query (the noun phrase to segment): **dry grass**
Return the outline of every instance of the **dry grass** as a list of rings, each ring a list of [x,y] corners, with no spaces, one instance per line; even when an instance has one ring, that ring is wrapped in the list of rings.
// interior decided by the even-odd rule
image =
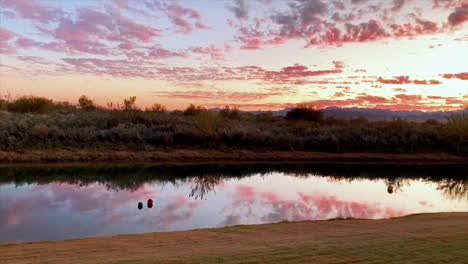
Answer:
[[[175,263],[464,263],[468,257],[468,213],[455,213],[451,214],[432,214],[418,215],[388,220],[341,220],[274,224],[254,226],[239,226],[227,228],[199,230],[193,231],[120,236],[103,238],[95,238],[69,241],[6,245],[0,246],[0,263]]]
[[[229,151],[202,149],[183,149],[161,150],[129,150],[107,149],[90,150],[88,149],[47,149],[45,150],[5,151],[0,151],[0,163],[46,163],[69,162],[115,162],[119,161],[130,162],[203,162],[250,161],[262,161],[266,162],[275,161],[339,162],[367,162],[390,163],[461,163],[468,162],[468,157],[465,157],[444,153],[408,154],[374,153],[329,153],[305,151],[265,151],[237,150]]]

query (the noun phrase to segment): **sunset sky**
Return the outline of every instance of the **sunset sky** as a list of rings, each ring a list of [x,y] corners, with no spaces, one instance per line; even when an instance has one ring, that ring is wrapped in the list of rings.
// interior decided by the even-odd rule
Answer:
[[[87,95],[103,106],[135,94],[139,108],[159,102],[171,109],[184,108],[191,103],[212,107],[229,105],[248,110],[259,109],[281,109],[303,102],[318,107],[363,107],[399,110],[458,110],[468,105],[468,0],[277,0],[248,0],[222,1],[214,0],[170,1],[133,0],[0,0],[0,96],[36,95],[75,102],[80,95]]]

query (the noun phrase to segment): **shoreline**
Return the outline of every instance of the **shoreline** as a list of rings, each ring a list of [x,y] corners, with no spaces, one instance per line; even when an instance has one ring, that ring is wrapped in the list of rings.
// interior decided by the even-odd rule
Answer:
[[[408,163],[413,164],[435,164],[468,163],[468,157],[458,156],[445,153],[394,154],[392,153],[332,153],[301,151],[288,151],[234,150],[228,151],[204,149],[147,150],[140,151],[132,150],[99,149],[95,150],[83,149],[48,149],[40,150],[0,151],[0,164],[23,163],[110,163],[114,162],[141,163],[188,163],[233,162],[306,162],[329,163],[373,163],[404,164]]]
[[[357,219],[292,222],[258,225],[247,225],[198,230],[87,238],[73,240],[0,245],[0,263],[116,263],[147,263],[167,262],[176,263],[236,263],[246,259],[263,263],[279,262],[298,263],[313,260],[326,264],[331,261],[368,263],[380,262],[387,263],[392,261],[405,259],[420,262],[437,262],[449,259],[456,263],[467,258],[468,254],[465,247],[468,242],[468,213],[430,213],[412,215],[389,219],[377,220],[363,220]]]

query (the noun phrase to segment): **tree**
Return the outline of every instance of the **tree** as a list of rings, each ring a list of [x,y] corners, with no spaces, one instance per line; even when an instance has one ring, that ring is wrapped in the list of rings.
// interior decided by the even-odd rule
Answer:
[[[132,96],[126,99],[125,98],[123,103],[124,105],[123,110],[126,111],[132,111],[137,110],[136,105],[136,96]]]
[[[7,101],[3,99],[0,98],[0,111],[4,111],[7,110]]]
[[[30,96],[23,96],[11,102],[7,103],[7,110],[11,112],[24,113],[35,113],[42,114],[50,112],[55,110],[55,105],[53,101],[49,99],[40,97]]]
[[[205,146],[208,138],[213,136],[216,132],[219,126],[220,122],[219,117],[216,113],[208,111],[203,111],[194,116],[198,130],[201,132],[204,137],[204,142]]]
[[[468,114],[462,113],[458,114],[454,114],[449,117],[447,123],[445,127],[447,132],[447,135],[451,142],[454,149],[457,154],[468,155]]]
[[[199,114],[207,111],[204,107],[200,106],[196,106],[192,104],[191,103],[184,112],[184,115],[187,116],[194,116],[199,115]]]
[[[301,105],[300,105],[295,108],[291,109],[286,115],[286,119],[293,120],[304,120],[308,121],[319,122],[323,121],[323,114],[321,110],[318,110],[307,106]]]
[[[163,113],[167,112],[166,111],[166,107],[160,104],[156,103],[151,106],[152,107],[146,108],[147,113],[148,112]]]
[[[240,117],[240,111],[236,108],[230,108],[229,106],[225,106],[224,108],[219,111],[221,112],[219,112],[222,117],[230,119],[239,119]]]
[[[97,108],[95,105],[93,100],[84,95],[83,95],[78,99],[79,107],[80,109],[86,111],[91,111],[96,109]]]

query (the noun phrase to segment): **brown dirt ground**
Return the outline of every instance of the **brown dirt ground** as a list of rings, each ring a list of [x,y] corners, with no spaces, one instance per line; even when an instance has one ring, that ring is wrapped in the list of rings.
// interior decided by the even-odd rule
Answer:
[[[126,150],[104,149],[98,150],[76,149],[50,149],[44,150],[4,151],[0,151],[0,163],[46,163],[69,162],[171,162],[179,163],[180,162],[208,162],[253,161],[257,162],[280,161],[335,162],[362,162],[395,163],[468,163],[468,157],[457,156],[444,153],[410,154],[364,153],[330,153],[314,152],[292,151],[278,151],[226,150],[192,149],[156,150]]]
[[[443,213],[416,215],[387,220],[338,220],[307,222],[285,223],[251,226],[241,226],[180,232],[143,234],[53,242],[0,245],[0,263],[167,263],[453,263],[467,263],[468,255],[468,213]]]

